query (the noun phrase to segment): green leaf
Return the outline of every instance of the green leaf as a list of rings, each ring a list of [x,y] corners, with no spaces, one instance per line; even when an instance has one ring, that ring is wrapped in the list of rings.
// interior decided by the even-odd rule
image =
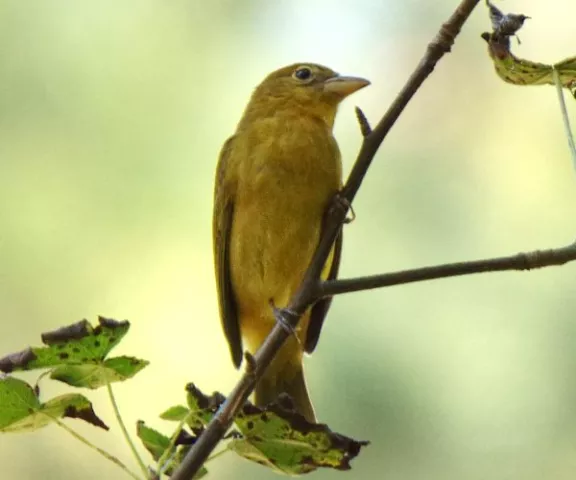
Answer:
[[[354,440],[334,432],[326,425],[310,423],[300,414],[294,410],[293,403],[289,397],[284,395],[279,400],[262,409],[247,402],[235,420],[236,430],[229,433],[226,438],[232,438],[227,447],[243,457],[266,466],[278,472],[290,475],[298,475],[311,472],[321,467],[343,470],[351,469],[350,462],[368,442]],[[173,421],[185,420],[197,435],[212,418],[225,399],[220,393],[216,392],[209,396],[200,391],[193,383],[186,385],[188,409],[181,405],[171,407],[161,414],[161,418]],[[169,439],[155,431],[148,436],[150,451],[159,458],[167,447]]]
[[[143,421],[137,422],[137,434],[155,461],[159,460],[170,446],[171,441],[170,438],[151,428],[145,425]],[[177,445],[174,454],[170,457],[164,471],[169,477],[180,464],[190,448],[190,444],[186,445],[179,444],[177,439]],[[203,466],[193,479],[200,479],[208,473]],[[190,437],[188,434],[184,434],[189,442],[195,437]],[[158,469],[163,466],[159,465]]]
[[[493,32],[484,32],[481,37],[488,43],[488,50],[498,75],[505,81],[517,85],[556,85],[553,73],[554,69],[558,72],[561,85],[566,88],[570,89],[573,94],[576,87],[576,57],[568,58],[552,65],[519,58],[510,52],[511,44],[510,38],[522,27],[525,19],[530,18],[520,14],[505,14],[487,1],[493,28]]]
[[[123,381],[133,376],[149,364],[147,361],[142,360],[131,357],[122,356],[108,359],[99,364],[69,365],[59,366],[52,371],[50,377],[76,387],[82,387],[94,389],[107,385],[109,383]]]
[[[350,462],[368,442],[355,440],[333,432],[326,424],[314,424],[305,420],[303,416],[286,406],[275,402],[263,409],[247,404],[234,421],[242,436],[231,441],[228,447],[243,457],[269,467],[279,472],[290,475],[298,475],[308,473],[322,467],[346,470],[350,469]]]
[[[41,403],[33,388],[27,382],[8,376],[0,380],[0,432],[19,432],[32,431],[43,427],[53,422],[57,419],[68,417],[81,419],[98,427],[108,430],[108,428],[100,418],[95,414],[91,402],[84,396],[77,394],[69,394],[56,397],[45,403]]]
[[[188,425],[194,430],[201,429],[210,422],[220,405],[224,402],[225,398],[220,392],[214,392],[211,396],[206,395],[196,387],[193,383],[189,383],[186,387],[187,396],[186,397],[188,407],[181,405],[174,406],[169,408],[160,415],[161,418],[170,421],[180,421],[185,420]]]
[[[50,377],[76,387],[98,388],[109,383],[125,380],[133,376],[148,365],[148,361],[126,356],[105,358],[127,333],[130,325],[127,321],[119,322],[115,320],[99,317],[99,326],[93,327],[86,320],[49,332],[42,334],[42,340],[46,347],[39,347],[29,348],[4,357],[0,359],[0,370],[7,373],[20,370],[29,370],[43,368],[54,368]]]
[[[553,74],[554,68],[558,71],[561,85],[572,91],[576,86],[576,57],[568,58],[553,65],[535,62],[517,57],[510,52],[509,47],[509,41],[505,44],[495,41],[493,36],[487,36],[487,40],[489,47],[489,52],[494,64],[497,74],[505,81],[517,85],[555,85]]]
[[[146,448],[155,460],[158,460],[169,446],[170,444],[170,438],[151,428],[145,425],[144,421],[139,421],[137,424],[137,434]]]
[[[185,419],[191,411],[186,407],[181,405],[177,405],[169,408],[159,416],[163,419],[170,421],[181,421]]]
[[[561,110],[566,135],[575,168],[576,168],[576,144],[573,135],[562,89],[567,88],[576,99],[576,57],[568,58],[553,65],[535,62],[519,58],[512,54],[510,50],[511,43],[510,39],[522,26],[525,20],[531,17],[521,14],[505,14],[487,0],[486,1],[489,11],[493,29],[491,33],[485,32],[481,36],[488,44],[489,55],[493,61],[497,74],[506,82],[517,85],[555,85]]]
[[[18,422],[28,417],[31,411],[34,412],[41,408],[41,404],[32,387],[27,383],[21,380],[9,376],[4,378],[0,379],[0,431],[10,431],[10,427],[18,424]]]

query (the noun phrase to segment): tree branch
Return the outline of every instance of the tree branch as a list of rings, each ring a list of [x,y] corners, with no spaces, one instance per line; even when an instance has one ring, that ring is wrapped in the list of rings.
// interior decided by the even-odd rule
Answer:
[[[576,242],[570,245],[556,249],[540,250],[503,257],[464,262],[452,263],[401,271],[362,277],[320,282],[317,292],[318,298],[333,296],[341,294],[436,279],[480,273],[500,271],[520,270],[529,270],[551,266],[559,266],[576,260]]]
[[[445,53],[449,52],[457,35],[479,0],[461,0],[459,5],[428,46],[424,56],[407,82],[383,117],[373,130],[365,136],[355,163],[336,205],[328,209],[325,227],[314,256],[304,276],[302,283],[285,311],[287,320],[293,327],[297,326],[300,317],[314,301],[321,272],[338,233],[342,227],[349,206],[354,198],[377,151],[386,136],[410,100]],[[226,400],[172,476],[172,480],[189,480],[196,474],[232,424],[235,416],[251,394],[257,381],[290,334],[284,325],[276,323],[271,332],[254,356],[254,362],[250,369],[244,374]],[[367,133],[366,126],[361,124],[363,133]]]

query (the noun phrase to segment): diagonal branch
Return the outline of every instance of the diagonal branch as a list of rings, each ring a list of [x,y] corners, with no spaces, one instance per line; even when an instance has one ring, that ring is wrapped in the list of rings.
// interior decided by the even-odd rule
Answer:
[[[447,22],[443,24],[435,37],[428,46],[424,56],[407,82],[381,120],[371,132],[365,136],[355,163],[341,194],[341,198],[328,210],[326,223],[318,247],[299,288],[291,300],[286,310],[287,321],[295,328],[300,317],[314,301],[321,272],[338,233],[342,227],[348,208],[355,196],[380,145],[410,100],[433,70],[444,54],[449,52],[457,35],[479,0],[461,0]],[[257,380],[262,374],[290,334],[284,325],[277,323],[254,356],[254,362],[251,368],[245,372],[222,406],[172,476],[172,480],[189,480],[195,475],[230,427],[236,415],[254,389]]]
[[[551,266],[559,266],[576,260],[576,242],[567,246],[555,249],[540,250],[503,257],[439,265],[376,275],[354,278],[321,282],[318,287],[317,294],[318,298],[326,297],[353,292],[417,282],[435,279],[489,272],[517,270],[529,270]]]

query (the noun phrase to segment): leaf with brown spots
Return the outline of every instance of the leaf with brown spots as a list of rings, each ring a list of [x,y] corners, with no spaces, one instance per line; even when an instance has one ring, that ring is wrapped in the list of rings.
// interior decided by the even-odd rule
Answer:
[[[225,438],[230,440],[226,448],[245,458],[268,467],[278,472],[290,475],[298,475],[311,472],[321,467],[342,470],[350,469],[350,461],[358,455],[361,448],[369,443],[364,441],[357,441],[334,432],[326,424],[316,424],[308,422],[302,415],[295,411],[291,398],[283,394],[278,400],[263,409],[247,402],[235,420],[236,430],[232,429]],[[178,405],[169,408],[161,414],[161,418],[171,421],[184,422],[191,428],[195,435],[199,435],[225,400],[224,396],[217,392],[210,395],[205,394],[190,382],[186,387],[188,406]],[[167,437],[161,440],[160,448],[165,448]],[[157,438],[156,433],[150,436],[151,441]]]
[[[120,321],[99,317],[99,323],[95,328],[86,320],[42,334],[42,340],[46,347],[32,347],[6,356],[0,359],[0,370],[6,372],[47,368],[52,368],[51,378],[58,380],[73,386],[95,389],[110,383],[122,381],[130,378],[148,365],[148,361],[126,356],[106,358],[110,351],[119,343],[131,327],[128,321]]]
[[[224,402],[225,398],[221,393],[215,392],[209,396],[205,394],[192,383],[186,384],[186,393],[187,407],[180,405],[171,407],[164,411],[160,416],[162,419],[170,421],[185,421],[187,425],[194,429],[201,429],[208,424],[222,403]]]
[[[200,427],[209,423],[221,404],[225,401],[225,397],[219,392],[215,392],[209,396],[202,393],[193,383],[189,383],[186,387],[187,395],[187,403],[190,410],[190,415],[187,423],[192,427]]]
[[[365,441],[357,441],[334,432],[326,425],[310,423],[291,407],[291,403],[282,398],[279,402],[274,402],[264,409],[247,404],[234,421],[241,434],[240,438],[233,439],[227,447],[243,457],[288,475],[297,475],[309,473],[321,467],[341,470],[349,470],[351,460],[359,454],[360,448],[369,444]]]
[[[149,362],[132,357],[121,356],[110,358],[98,363],[76,364],[63,365],[55,368],[51,373],[50,378],[61,381],[72,386],[96,389],[111,383],[124,381],[132,377],[141,370],[147,366]]]
[[[67,394],[56,397],[44,403],[40,401],[33,388],[25,382],[10,376],[0,379],[0,432],[18,432],[33,431],[48,425],[62,418],[78,418],[100,428],[109,429],[100,418],[95,414],[91,402],[81,394]]]
[[[576,90],[576,57],[571,57],[552,65],[522,59],[512,54],[510,37],[515,35],[527,17],[521,14],[504,14],[488,2],[487,3],[491,13],[491,18],[494,30],[490,33],[486,32],[482,34],[482,38],[488,43],[488,52],[494,64],[496,72],[504,81],[517,85],[556,85],[553,70],[557,71],[561,86],[568,89],[574,94]],[[498,13],[496,21],[494,11]]]

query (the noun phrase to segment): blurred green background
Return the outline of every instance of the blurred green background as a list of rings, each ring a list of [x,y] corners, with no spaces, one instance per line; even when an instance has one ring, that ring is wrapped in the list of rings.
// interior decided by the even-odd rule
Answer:
[[[156,416],[170,405],[182,402],[184,383],[193,380],[206,391],[229,392],[238,376],[231,364],[217,316],[211,246],[212,180],[219,147],[234,129],[253,87],[269,72],[291,62],[312,61],[371,79],[374,84],[343,103],[335,130],[348,171],[361,142],[352,107],[358,104],[376,122],[419,60],[427,44],[457,2],[346,0],[238,1],[84,0],[43,2],[0,0],[0,355],[39,343],[40,332],[99,314],[132,321],[132,332],[115,352],[148,358],[152,365],[131,381],[114,387],[128,425],[142,418],[158,429],[170,428]],[[339,432],[373,442],[354,462],[351,474],[326,471],[313,474],[317,480],[334,478],[414,480],[421,479],[573,479],[576,471],[576,265],[525,273],[507,273],[443,280],[343,296],[335,300],[317,352],[306,362],[309,385],[320,419]],[[576,238],[576,183],[553,87],[512,87],[497,79],[479,34],[490,26],[483,4],[468,22],[452,53],[444,59],[400,119],[376,159],[354,204],[358,219],[347,227],[341,275],[350,276],[561,246]],[[0,435],[1,479],[121,479],[122,472],[55,426],[29,435]],[[519,56],[552,63],[576,53],[573,23],[576,2],[511,0],[497,6],[532,16],[520,33],[522,44],[512,46]],[[105,433],[71,420],[67,423],[133,466],[103,391],[86,392],[113,431]],[[266,469],[229,454],[212,464],[210,479],[272,479]],[[43,399],[68,390],[44,381]],[[568,98],[572,117],[576,105]]]

